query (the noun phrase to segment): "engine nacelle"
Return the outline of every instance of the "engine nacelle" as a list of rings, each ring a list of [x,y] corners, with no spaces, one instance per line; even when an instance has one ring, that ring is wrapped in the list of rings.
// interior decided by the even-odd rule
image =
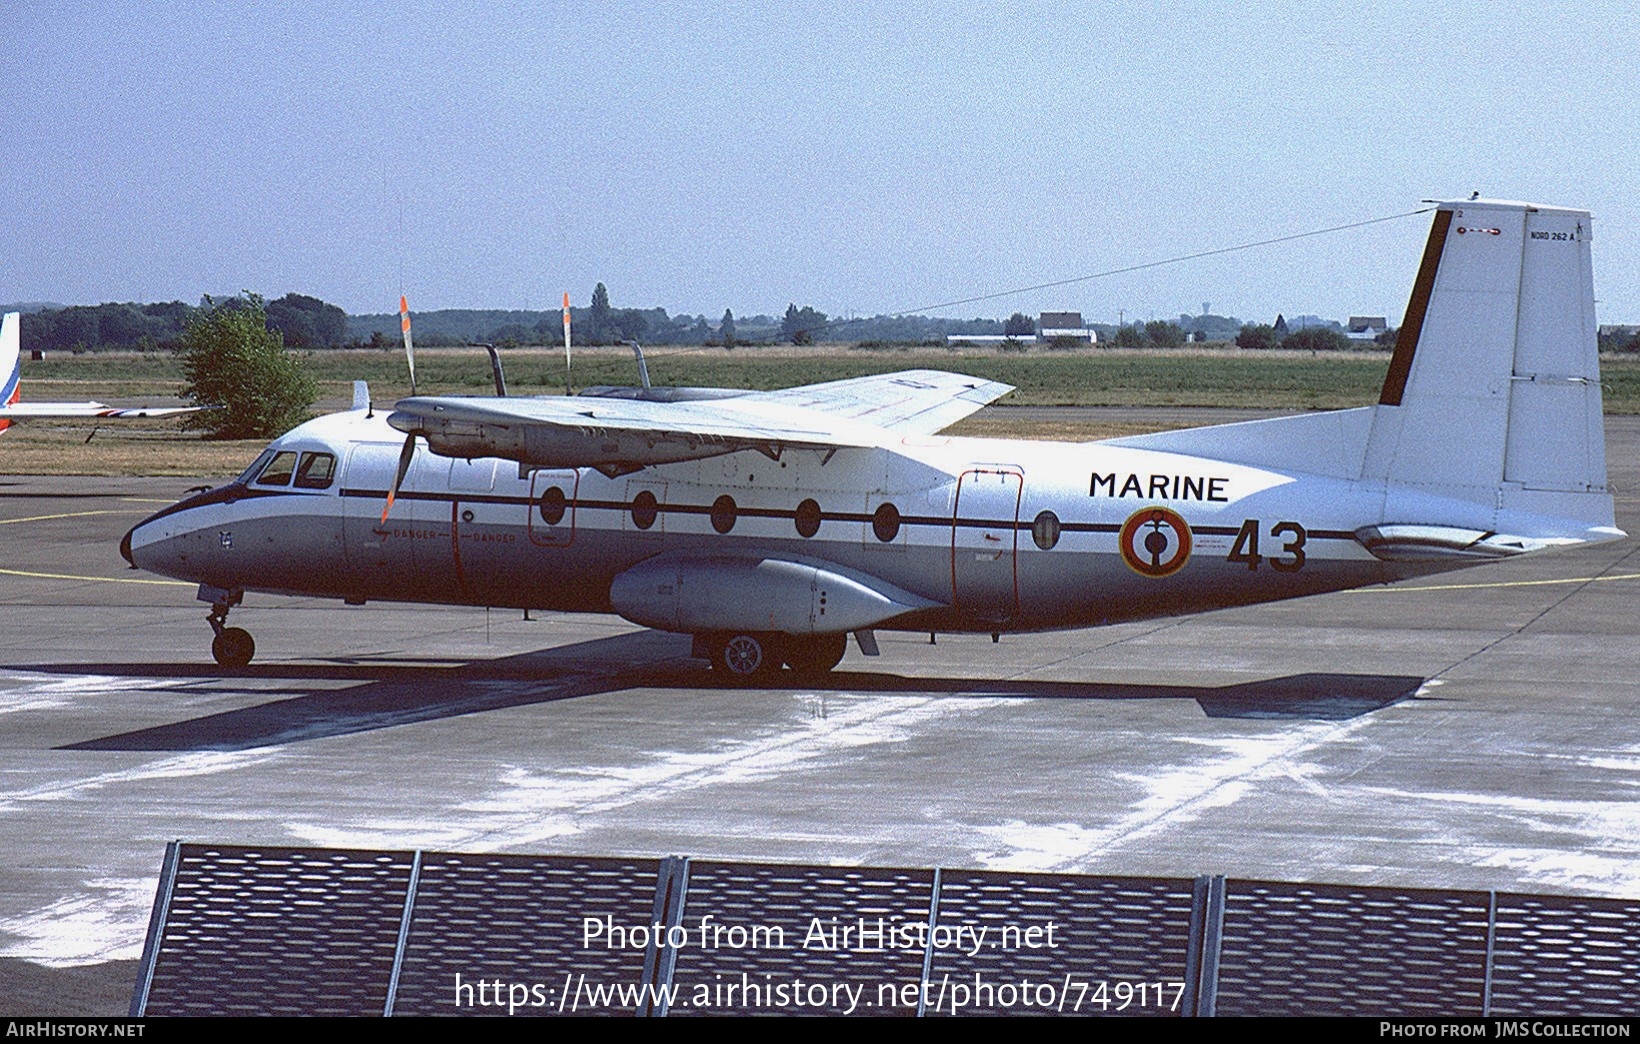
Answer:
[[[880,581],[827,564],[777,559],[719,558],[663,555],[638,564],[615,578],[610,595],[614,610],[630,621],[656,629],[689,633],[724,632],[838,633],[868,628],[907,611],[931,607],[936,604]]]

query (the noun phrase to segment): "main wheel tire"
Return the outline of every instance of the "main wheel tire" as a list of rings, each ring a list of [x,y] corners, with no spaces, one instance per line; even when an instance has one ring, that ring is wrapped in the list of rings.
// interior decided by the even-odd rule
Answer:
[[[840,633],[788,639],[784,655],[785,663],[795,672],[808,675],[824,674],[835,668],[846,652],[847,635]]]
[[[724,636],[713,643],[713,666],[727,678],[737,682],[748,682],[778,670],[781,658],[771,635],[742,633]]]
[[[240,668],[248,665],[254,657],[255,643],[248,631],[237,627],[224,628],[212,641],[212,655],[220,666],[231,668]]]

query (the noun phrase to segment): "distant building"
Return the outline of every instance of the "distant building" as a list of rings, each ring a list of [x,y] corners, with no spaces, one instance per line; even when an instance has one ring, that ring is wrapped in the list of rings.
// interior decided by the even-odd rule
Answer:
[[[1080,312],[1046,312],[1040,314],[1038,324],[1039,336],[1042,341],[1051,341],[1057,338],[1081,338],[1093,343],[1097,340],[1095,332],[1086,326]]]
[[[1385,333],[1388,328],[1385,317],[1377,316],[1350,316],[1344,331],[1346,336],[1354,340],[1373,340],[1379,335]]]

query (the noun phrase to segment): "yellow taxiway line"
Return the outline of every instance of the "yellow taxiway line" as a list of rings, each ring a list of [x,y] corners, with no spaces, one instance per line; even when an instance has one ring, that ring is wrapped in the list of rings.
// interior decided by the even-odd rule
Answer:
[[[1350,593],[1406,593],[1424,591],[1456,590],[1588,583],[1606,581],[1640,579],[1640,573],[1622,574],[1541,580],[1416,586],[1383,586],[1353,589]]]
[[[136,509],[127,509],[121,510],[105,509],[25,517],[0,520],[0,525],[100,515],[111,514],[135,514],[143,512]]]
[[[37,572],[0,568],[0,574],[28,577],[97,582],[112,582],[138,584],[179,586],[193,587],[198,585],[180,581],[131,578],[116,578]]]

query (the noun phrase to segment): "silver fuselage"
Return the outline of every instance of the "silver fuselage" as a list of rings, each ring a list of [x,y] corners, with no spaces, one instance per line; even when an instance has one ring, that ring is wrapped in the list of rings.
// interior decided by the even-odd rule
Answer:
[[[993,632],[1078,627],[1266,601],[1391,581],[1470,563],[1381,561],[1364,547],[1356,532],[1386,521],[1382,486],[1107,445],[912,436],[891,448],[788,451],[778,461],[752,451],[660,466],[611,479],[592,469],[533,470],[524,477],[510,461],[450,459],[419,449],[385,524],[381,514],[403,441],[380,418],[359,410],[312,421],[276,441],[269,451],[328,453],[336,457],[336,473],[325,489],[260,485],[252,473],[231,485],[184,500],[132,528],[125,550],[135,567],[216,588],[335,598],[608,612],[615,578],[659,555],[801,561],[880,581],[927,603],[876,625],[901,629]],[[1186,524],[1188,536],[1138,513],[1160,509]],[[747,589],[731,596],[756,600],[761,592]]]

